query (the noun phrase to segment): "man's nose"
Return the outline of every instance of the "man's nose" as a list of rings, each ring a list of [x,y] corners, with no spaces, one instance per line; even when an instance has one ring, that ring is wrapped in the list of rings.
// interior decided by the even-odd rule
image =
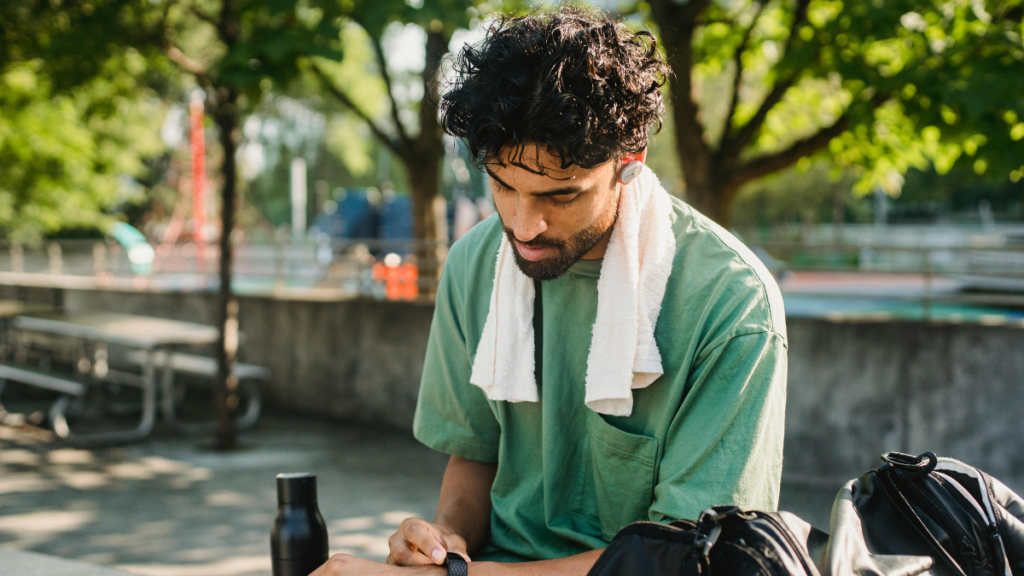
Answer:
[[[537,202],[530,196],[519,201],[513,226],[513,230],[517,239],[523,242],[529,242],[542,233],[547,230],[547,224],[542,210],[538,209]]]

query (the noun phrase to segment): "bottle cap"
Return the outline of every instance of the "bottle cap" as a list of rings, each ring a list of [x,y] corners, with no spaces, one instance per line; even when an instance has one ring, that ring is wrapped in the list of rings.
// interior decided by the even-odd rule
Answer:
[[[316,480],[316,474],[307,472],[301,472],[299,473],[284,473],[276,475],[277,494],[279,504],[290,504],[313,503],[317,501]]]

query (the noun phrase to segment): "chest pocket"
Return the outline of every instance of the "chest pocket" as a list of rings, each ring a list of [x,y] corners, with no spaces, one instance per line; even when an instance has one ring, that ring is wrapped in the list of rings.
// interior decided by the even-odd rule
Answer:
[[[599,523],[602,537],[609,542],[621,528],[630,523],[648,519],[648,511],[652,501],[659,442],[656,438],[625,432],[606,422],[601,415],[588,410],[587,430],[588,434],[588,447],[584,453],[583,471],[574,498],[573,510]]]

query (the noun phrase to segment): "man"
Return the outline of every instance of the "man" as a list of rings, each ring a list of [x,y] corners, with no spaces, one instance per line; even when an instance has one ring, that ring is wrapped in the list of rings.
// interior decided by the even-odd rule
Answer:
[[[559,10],[497,21],[480,47],[465,47],[456,61],[456,81],[441,101],[442,124],[450,134],[463,138],[490,178],[497,215],[478,225],[452,247],[441,278],[414,427],[417,439],[450,456],[434,522],[408,518],[390,540],[390,567],[338,554],[318,574],[445,574],[444,556],[451,551],[470,559],[469,574],[585,574],[617,531],[632,521],[696,518],[702,510],[721,503],[768,510],[777,507],[784,423],[787,345],[781,297],[768,272],[739,241],[680,201],[669,197],[644,165],[649,128],[660,120],[663,104],[659,89],[667,70],[649,33],[636,34],[598,12],[565,6]]]

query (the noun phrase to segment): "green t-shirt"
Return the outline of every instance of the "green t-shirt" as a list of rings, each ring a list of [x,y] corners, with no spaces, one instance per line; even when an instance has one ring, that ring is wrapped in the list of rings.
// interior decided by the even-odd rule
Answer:
[[[452,246],[440,281],[414,425],[415,436],[427,446],[451,455],[499,465],[491,491],[490,544],[473,559],[517,561],[559,558],[606,546],[616,532],[628,523],[641,520],[695,519],[704,508],[727,504],[763,510],[776,509],[781,475],[787,367],[787,344],[781,296],[773,279],[752,253],[733,236],[679,200],[672,199],[677,251],[655,331],[665,373],[648,387],[633,391],[634,407],[629,417],[609,417],[594,412],[584,404],[586,368],[596,310],[600,260],[578,262],[564,276],[542,283],[542,360],[539,402],[490,401],[470,380],[472,363],[487,315],[502,227],[496,215],[482,222]]]

